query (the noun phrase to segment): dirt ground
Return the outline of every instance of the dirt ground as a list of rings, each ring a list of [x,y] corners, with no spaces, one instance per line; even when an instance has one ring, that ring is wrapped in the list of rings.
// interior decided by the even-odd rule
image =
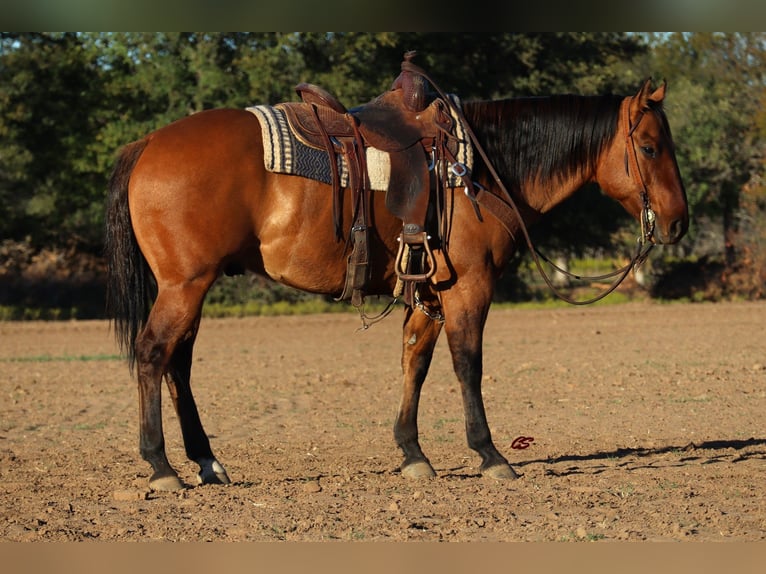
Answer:
[[[400,394],[400,320],[396,314],[363,332],[356,314],[203,320],[195,356],[192,386],[215,452],[232,477],[232,485],[193,487],[178,493],[153,493],[146,488],[150,468],[138,455],[137,392],[105,322],[0,323],[0,540],[5,541],[328,541],[675,541],[757,541],[766,539],[766,357],[764,346],[765,303],[672,304],[635,303],[578,308],[491,310],[485,337],[484,397],[495,443],[523,477],[502,483],[478,475],[479,459],[466,445],[460,396],[444,338],[439,344],[421,402],[421,442],[439,476],[433,480],[409,481],[399,474],[400,454],[392,438],[392,425]],[[166,399],[164,415],[168,455],[184,481],[194,485],[197,466],[186,460],[175,415]]]

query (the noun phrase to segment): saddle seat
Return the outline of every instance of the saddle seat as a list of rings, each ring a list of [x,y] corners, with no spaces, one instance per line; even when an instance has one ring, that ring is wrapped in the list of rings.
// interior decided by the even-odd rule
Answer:
[[[318,149],[325,149],[325,135],[337,139],[355,137],[355,126],[365,144],[386,152],[402,151],[425,139],[437,137],[440,131],[449,133],[452,127],[452,120],[442,101],[437,98],[421,110],[413,111],[405,106],[408,98],[403,90],[393,88],[364,105],[348,110],[338,100],[323,89],[312,84],[302,83],[295,88],[303,101],[280,104],[295,135],[305,144]]]

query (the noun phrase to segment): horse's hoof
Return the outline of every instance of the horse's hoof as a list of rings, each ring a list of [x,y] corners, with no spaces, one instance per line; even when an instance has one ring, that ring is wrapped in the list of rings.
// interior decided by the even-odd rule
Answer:
[[[197,476],[198,484],[230,484],[230,480],[224,467],[216,460],[212,460],[200,464],[201,469]]]
[[[519,476],[509,464],[498,464],[482,470],[482,475],[497,480],[510,480],[519,478]]]
[[[418,461],[402,467],[401,470],[402,476],[409,479],[428,479],[436,477],[436,473],[428,462],[424,461]]]
[[[174,475],[167,475],[150,479],[149,484],[150,489],[154,491],[176,491],[185,489],[184,485],[178,477]]]

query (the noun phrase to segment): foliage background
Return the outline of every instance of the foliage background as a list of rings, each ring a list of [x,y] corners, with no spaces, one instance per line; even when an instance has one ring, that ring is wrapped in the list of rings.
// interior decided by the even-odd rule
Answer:
[[[764,32],[635,34],[608,32],[554,33],[510,33],[320,32],[16,33],[0,33],[0,304],[6,317],[100,317],[103,311],[101,250],[106,183],[116,151],[126,143],[176,119],[209,108],[295,100],[293,87],[303,80],[322,85],[349,106],[367,101],[390,86],[405,50],[418,50],[418,61],[446,89],[466,99],[573,93],[634,93],[645,77],[668,80],[667,110],[690,203],[692,224],[689,235],[679,246],[655,250],[641,289],[636,286],[629,296],[678,297],[693,299],[762,298],[766,282],[764,140],[766,134]],[[553,212],[535,231],[541,248],[575,265],[610,267],[631,249],[636,231],[620,209],[590,187]],[[223,279],[208,297],[209,308],[240,304],[240,312],[258,312],[269,304],[325,301],[250,277]],[[497,292],[501,301],[545,298],[524,254],[518,255]]]

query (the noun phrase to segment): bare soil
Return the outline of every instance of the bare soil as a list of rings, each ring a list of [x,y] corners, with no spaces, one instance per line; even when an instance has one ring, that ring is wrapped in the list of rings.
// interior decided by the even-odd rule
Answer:
[[[232,485],[192,487],[177,493],[153,493],[146,487],[150,469],[137,452],[137,389],[117,351],[106,321],[0,323],[0,541],[275,541],[528,541],[627,540],[753,541],[766,539],[766,358],[764,346],[765,303],[672,304],[633,303],[579,308],[491,310],[485,337],[484,397],[495,442],[523,477],[502,483],[478,475],[479,458],[466,446],[460,394],[444,338],[440,341],[421,402],[421,442],[439,476],[433,480],[409,481],[399,474],[400,455],[391,434],[400,391],[400,321],[395,315],[363,332],[355,314],[203,320],[195,356],[193,383],[201,415],[216,453],[234,481]],[[185,482],[194,485],[197,466],[186,460],[174,412],[166,399],[164,417],[168,455]]]

